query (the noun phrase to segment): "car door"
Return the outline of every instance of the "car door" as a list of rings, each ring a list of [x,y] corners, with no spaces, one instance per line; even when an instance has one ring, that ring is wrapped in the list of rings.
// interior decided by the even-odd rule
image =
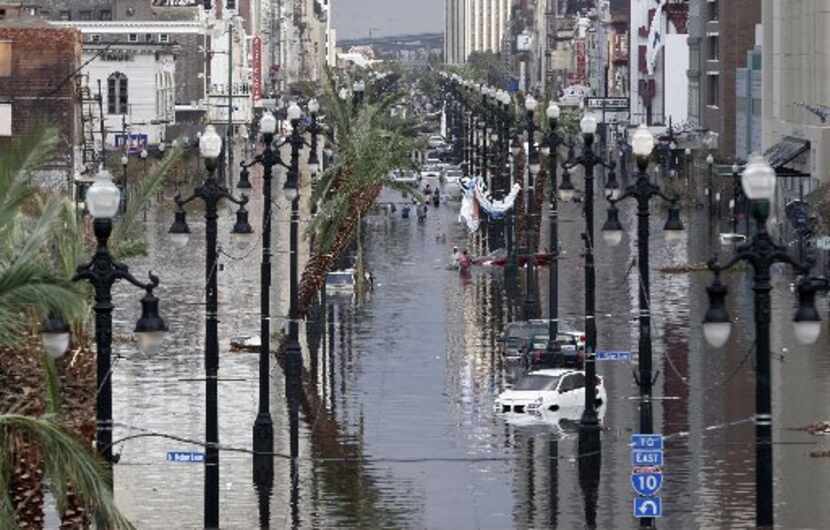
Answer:
[[[572,408],[575,406],[573,396],[573,383],[571,375],[565,375],[560,382],[558,389],[558,404],[561,409]]]
[[[561,395],[562,402],[561,407],[574,408],[580,408],[584,406],[585,393],[584,384],[584,375],[581,373],[572,373],[565,377],[563,381],[566,390]]]

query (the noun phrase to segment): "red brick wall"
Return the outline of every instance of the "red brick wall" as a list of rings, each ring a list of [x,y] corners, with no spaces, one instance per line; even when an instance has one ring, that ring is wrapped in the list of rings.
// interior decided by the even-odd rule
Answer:
[[[79,127],[79,106],[76,91],[76,84],[72,73],[78,69],[81,63],[82,36],[78,30],[43,27],[0,27],[0,41],[12,41],[12,76],[0,78],[0,100],[12,103],[12,132],[14,136],[26,133],[41,124],[58,128],[62,137],[65,149],[71,150],[71,146],[77,144]],[[0,147],[10,139],[0,138]]]

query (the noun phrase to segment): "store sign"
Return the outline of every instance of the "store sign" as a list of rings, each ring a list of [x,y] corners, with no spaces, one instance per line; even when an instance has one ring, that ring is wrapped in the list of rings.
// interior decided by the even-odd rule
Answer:
[[[262,97],[262,38],[257,34],[252,40],[252,94],[254,102],[259,101]]]
[[[204,4],[201,0],[152,0],[152,7],[198,7]]]

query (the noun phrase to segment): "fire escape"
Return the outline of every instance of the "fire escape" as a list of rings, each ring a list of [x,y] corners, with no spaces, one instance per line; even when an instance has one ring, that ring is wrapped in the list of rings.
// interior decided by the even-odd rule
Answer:
[[[97,94],[93,94],[92,90],[89,85],[89,77],[87,73],[76,76],[77,91],[81,113],[81,130],[80,147],[82,158],[82,162],[87,171],[94,171],[97,166],[103,162],[102,155],[104,138],[97,139],[96,135],[100,136],[101,130],[95,130],[103,124],[103,104],[100,86]]]

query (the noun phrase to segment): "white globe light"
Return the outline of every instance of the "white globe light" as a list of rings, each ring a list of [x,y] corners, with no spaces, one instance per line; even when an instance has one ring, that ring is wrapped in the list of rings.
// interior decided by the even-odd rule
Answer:
[[[120,159],[121,164],[125,166],[128,164],[128,158],[126,155],[122,155],[122,156]]]
[[[616,247],[622,242],[623,236],[623,230],[602,230],[602,236],[606,244],[612,247]]]
[[[538,104],[537,100],[531,95],[528,95],[526,99],[525,100],[525,107],[528,112],[533,112],[537,109]]]
[[[320,106],[319,103],[316,98],[312,98],[308,103],[308,109],[310,113],[315,114],[320,110]]]
[[[147,158],[148,154],[147,150],[146,149],[142,149],[142,150],[140,153],[140,158],[145,159]]]
[[[806,345],[811,345],[816,343],[821,331],[821,321],[799,321],[794,323],[795,336],[799,343]]]
[[[174,233],[169,235],[170,240],[175,247],[180,249],[186,247],[189,241],[189,234],[185,233]]]
[[[214,160],[218,158],[222,149],[222,139],[216,131],[213,125],[208,125],[199,139],[199,144],[200,154],[204,159]]]
[[[664,240],[667,242],[672,242],[679,241],[683,239],[685,235],[685,230],[663,230]]]
[[[580,125],[581,130],[583,134],[588,135],[592,135],[596,133],[598,125],[598,121],[594,116],[590,114],[585,114],[581,120]]]
[[[287,116],[290,121],[295,121],[300,119],[302,115],[302,109],[298,106],[296,102],[292,102],[287,111]]]
[[[731,323],[727,322],[709,322],[703,324],[704,339],[714,348],[722,348],[727,342],[731,332]]]
[[[57,359],[63,356],[66,351],[68,350],[70,341],[70,332],[42,332],[41,335],[42,344],[48,356],[52,359]]]
[[[547,111],[547,117],[550,119],[559,119],[561,114],[561,110],[559,106],[553,101],[551,101],[548,106]]]
[[[93,183],[87,191],[85,201],[90,214],[97,219],[110,219],[116,215],[120,202],[120,197],[121,193],[118,187],[113,183],[111,174],[106,169],[101,169],[97,174]]]
[[[645,124],[641,124],[636,130],[632,137],[631,145],[635,156],[642,157],[646,157],[650,156],[655,146],[655,139]]]
[[[750,160],[742,175],[742,187],[747,197],[751,200],[771,200],[775,194],[776,175],[774,170],[763,157],[756,154],[751,156]]]
[[[706,162],[709,166],[710,165],[714,164],[714,158],[712,154],[711,153],[707,155]]]
[[[137,332],[135,333],[139,346],[140,351],[145,354],[154,355],[159,352],[164,336],[164,332],[158,331],[152,331],[150,332]]]
[[[262,117],[260,121],[260,130],[262,134],[274,134],[276,130],[277,124],[277,120],[271,112],[265,112]]]

